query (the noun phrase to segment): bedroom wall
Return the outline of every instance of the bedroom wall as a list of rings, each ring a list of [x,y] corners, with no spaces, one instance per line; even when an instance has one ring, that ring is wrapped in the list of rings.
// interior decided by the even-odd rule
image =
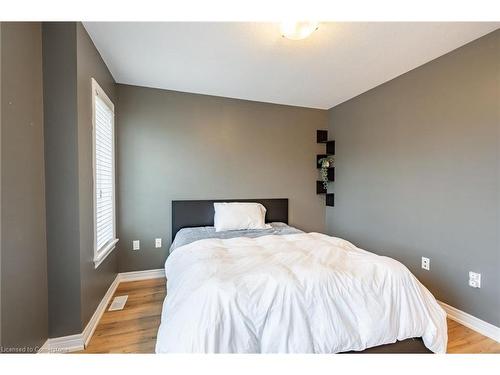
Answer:
[[[2,73],[1,75],[2,67],[2,22],[0,22],[0,346],[3,346],[2,333],[2,300],[1,296],[2,284],[2,233],[1,226],[2,228],[1,213],[2,209],[1,196],[2,191],[1,168],[1,155],[2,149],[1,145],[2,121]]]
[[[289,198],[289,218],[291,224],[307,231],[324,231],[325,196],[316,196],[315,182],[318,177],[315,165],[316,154],[325,150],[316,143],[316,129],[325,129],[327,125],[327,111],[261,103],[124,85],[118,85],[117,150],[117,217],[119,244],[119,272],[163,268],[171,238],[171,201],[181,199],[254,198]],[[141,240],[141,250],[132,252],[130,245],[134,239]],[[163,248],[154,249],[155,237],[163,237]]]
[[[74,22],[43,23],[44,88],[47,195],[47,226],[49,270],[49,337],[56,337],[81,333],[116,275],[117,267],[116,253],[111,253],[98,268],[94,269],[93,254],[92,157],[91,76],[95,78],[111,98],[114,98],[114,81],[82,25]]]
[[[500,183],[499,135],[500,131],[500,30],[496,31],[329,110],[329,130],[336,143],[336,181],[330,186],[335,195],[335,207],[327,209],[327,232],[345,238],[365,249],[400,260],[442,301],[500,327]],[[468,286],[468,271],[482,273],[482,289],[473,289]],[[430,272],[419,268],[422,255],[431,258]]]
[[[49,337],[57,337],[81,332],[81,316],[79,249],[78,176],[78,152],[76,82],[76,30],[73,23],[43,23],[43,30],[44,115],[47,224],[48,267]]]
[[[1,42],[1,79],[1,254],[1,344],[4,351],[34,352],[43,344],[48,335],[47,312],[47,270],[45,224],[44,173],[43,115],[41,27],[40,23],[18,23],[2,22],[0,26]]]
[[[116,103],[115,90],[115,83],[113,78],[82,24],[77,22],[76,27],[77,59],[78,136],[79,206],[80,256],[81,304],[83,328],[87,324],[104,295],[116,276],[118,264],[116,250],[112,253],[95,269],[93,260],[94,254],[93,200],[92,127],[91,77],[95,79],[113,102]]]

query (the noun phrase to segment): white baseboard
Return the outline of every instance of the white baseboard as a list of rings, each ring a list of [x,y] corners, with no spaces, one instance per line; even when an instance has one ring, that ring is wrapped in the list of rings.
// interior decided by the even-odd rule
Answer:
[[[145,280],[159,278],[165,278],[165,269],[154,269],[152,270],[138,271],[126,272],[118,274],[120,282],[125,282]]]
[[[42,346],[38,349],[37,354],[44,354],[49,353],[49,348],[48,339],[47,339]]]
[[[54,338],[50,338],[43,344],[37,353],[64,353],[84,350],[88,344],[99,322],[114,294],[118,286],[121,282],[138,281],[165,277],[165,269],[153,269],[155,270],[136,271],[132,272],[118,273],[102,299],[82,333],[73,335]]]
[[[117,275],[105,294],[85,328],[82,334],[83,335],[84,345],[86,347],[92,336],[99,322],[114,294],[120,282],[119,273]]]
[[[76,334],[72,335],[54,338],[49,338],[43,345],[37,353],[52,353],[50,354],[65,353],[79,351],[84,349],[84,343],[83,334]]]
[[[473,330],[498,342],[500,342],[500,328],[493,325],[469,314],[458,309],[443,302],[439,301],[438,302],[448,315],[449,318]]]

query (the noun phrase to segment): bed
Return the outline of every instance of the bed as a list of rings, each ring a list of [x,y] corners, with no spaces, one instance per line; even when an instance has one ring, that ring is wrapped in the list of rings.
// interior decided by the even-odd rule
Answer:
[[[156,345],[156,353],[191,352],[208,353],[442,353],[446,351],[447,338],[446,315],[429,291],[399,262],[358,248],[345,240],[318,233],[307,233],[288,225],[288,199],[255,199],[251,200],[234,200],[172,201],[172,248],[165,265],[168,283]],[[213,230],[214,202],[259,202],[267,208],[266,217],[268,229],[219,232]]]

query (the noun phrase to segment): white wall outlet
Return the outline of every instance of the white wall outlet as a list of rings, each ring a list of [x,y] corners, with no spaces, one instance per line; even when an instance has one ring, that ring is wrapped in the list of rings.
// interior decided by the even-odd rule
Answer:
[[[138,240],[133,240],[133,250],[139,250],[140,248],[140,241]]]
[[[480,288],[481,286],[481,274],[479,273],[474,272],[470,271],[469,274],[469,286],[475,288]]]
[[[426,257],[422,257],[421,261],[421,265],[422,269],[429,270],[430,270],[430,259]]]
[[[162,239],[160,238],[156,238],[155,241],[155,248],[161,248],[162,246]]]

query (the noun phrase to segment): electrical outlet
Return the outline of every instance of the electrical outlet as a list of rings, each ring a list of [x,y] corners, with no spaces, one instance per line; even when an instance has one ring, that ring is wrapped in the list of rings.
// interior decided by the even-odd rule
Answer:
[[[139,250],[140,248],[140,241],[138,240],[133,240],[133,250]]]
[[[162,239],[160,238],[156,238],[155,241],[155,248],[161,248],[162,246]]]
[[[469,274],[469,286],[475,288],[480,288],[481,286],[481,274],[470,271]]]
[[[421,261],[421,265],[422,269],[429,270],[430,270],[430,259],[425,257],[422,257]]]

